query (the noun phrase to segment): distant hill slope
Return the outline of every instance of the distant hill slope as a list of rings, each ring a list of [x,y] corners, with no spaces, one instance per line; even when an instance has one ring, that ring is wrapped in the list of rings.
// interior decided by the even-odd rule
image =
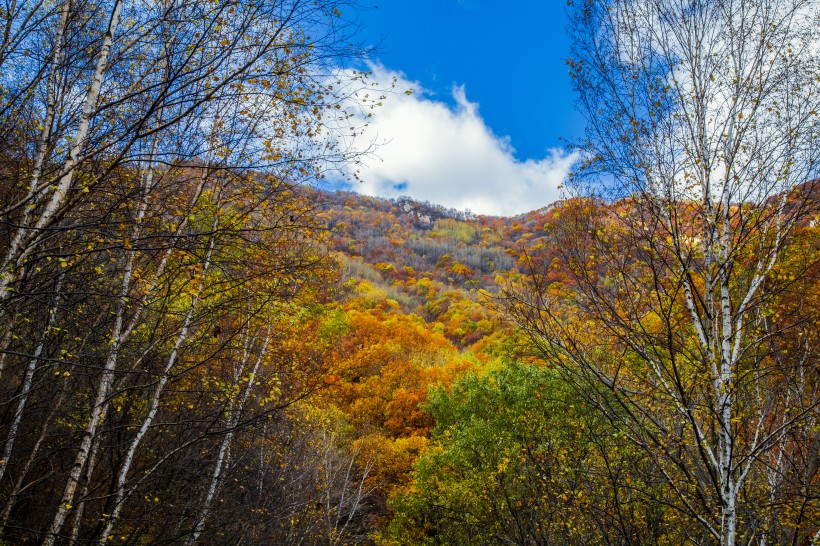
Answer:
[[[386,265],[393,265],[397,277],[406,266],[411,268],[418,274],[463,287],[492,288],[495,275],[517,269],[517,256],[524,242],[539,237],[545,222],[552,216],[549,208],[510,218],[479,216],[403,197],[391,200],[338,191],[334,193],[321,192],[319,196],[323,208],[321,215],[334,234],[335,249],[349,257],[359,257],[366,263],[373,265],[383,264],[380,268],[390,276],[394,271]]]
[[[375,305],[394,306],[397,312],[416,313],[462,347],[473,343],[500,325],[500,318],[487,303],[509,277],[519,275],[522,269],[519,260],[523,248],[543,235],[543,225],[554,215],[549,208],[510,218],[477,216],[404,197],[391,200],[338,191],[317,193],[316,200],[320,209],[319,215],[331,231],[333,248],[343,266],[343,282],[350,292],[347,297],[370,297]]]

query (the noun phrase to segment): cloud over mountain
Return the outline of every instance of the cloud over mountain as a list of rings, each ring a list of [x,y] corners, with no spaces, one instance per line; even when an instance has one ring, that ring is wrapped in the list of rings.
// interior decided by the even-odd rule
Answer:
[[[373,157],[367,158],[360,169],[361,183],[354,183],[352,189],[363,194],[393,197],[403,195],[481,214],[510,215],[537,209],[559,198],[559,188],[577,157],[559,149],[547,150],[543,158],[522,160],[517,159],[508,139],[494,134],[480,115],[478,104],[469,101],[464,87],[454,87],[452,91],[453,105],[438,99],[425,91],[417,82],[408,81],[402,74],[374,65],[372,78],[384,87],[394,86],[395,93],[388,94],[363,131],[362,140],[381,143]],[[412,94],[404,93],[411,88]]]

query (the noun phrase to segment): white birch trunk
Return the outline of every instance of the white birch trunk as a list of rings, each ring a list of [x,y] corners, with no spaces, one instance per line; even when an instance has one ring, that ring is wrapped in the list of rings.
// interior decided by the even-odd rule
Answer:
[[[236,401],[232,399],[229,405],[227,425],[227,431],[221,443],[208,490],[191,536],[185,543],[186,546],[191,546],[196,543],[204,530],[206,521],[209,515],[212,502],[218,490],[225,461],[228,456],[237,425],[253,387],[255,378],[267,351],[268,344],[270,340],[272,325],[269,319],[266,336],[261,346],[257,357],[238,405],[234,405]],[[243,361],[237,374],[237,379],[242,377],[245,366]]]
[[[46,87],[47,98],[45,115],[42,123],[43,127],[37,145],[37,150],[28,193],[22,204],[25,212],[21,225],[28,225],[30,214],[30,208],[26,206],[37,194],[40,190],[40,185],[43,168],[56,114],[57,96],[57,73],[64,56],[64,37],[71,6],[71,0],[66,0],[62,6],[60,23],[55,40],[55,48]]]
[[[68,543],[71,545],[75,544],[81,528],[85,505],[85,501],[88,496],[91,482],[99,453],[100,443],[100,438],[98,434],[94,439],[86,467],[84,483],[80,492],[78,500],[74,509],[73,519]],[[105,421],[105,412],[101,420]],[[106,405],[106,414],[108,407]]]
[[[204,279],[210,268],[212,255],[215,245],[215,236],[212,236],[203,266],[202,276],[184,318],[182,327],[160,378],[155,388],[147,415],[130,445],[117,476],[116,491],[113,510],[98,538],[98,544],[106,544],[109,536],[120,515],[124,502],[131,493],[125,490],[126,480],[135,456],[143,438],[151,426],[157,414],[162,394],[176,362],[181,347],[187,338],[192,319],[205,285]],[[212,231],[216,231],[218,220],[218,216],[214,223]]]
[[[18,268],[23,267],[25,259],[31,250],[31,245],[55,219],[60,210],[66,204],[76,168],[87,141],[92,119],[96,110],[104,76],[108,65],[108,61],[115,31],[119,25],[123,0],[115,0],[89,89],[84,102],[81,116],[69,155],[61,170],[62,174],[56,185],[50,198],[35,224],[29,229],[27,225],[17,229],[0,268],[0,301],[7,300],[11,281],[19,275]]]

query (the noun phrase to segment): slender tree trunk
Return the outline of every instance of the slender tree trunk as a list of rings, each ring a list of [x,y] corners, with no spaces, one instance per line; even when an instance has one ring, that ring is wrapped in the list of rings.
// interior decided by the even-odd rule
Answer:
[[[191,323],[205,285],[205,278],[210,268],[212,255],[215,245],[216,235],[212,235],[204,263],[200,281],[187,311],[179,334],[163,371],[154,391],[149,410],[138,431],[130,445],[117,476],[116,491],[112,512],[98,538],[99,544],[106,544],[109,536],[120,515],[124,502],[131,493],[125,490],[126,480],[135,456],[143,438],[151,426],[157,414],[162,394],[176,362],[181,347],[187,338]],[[212,230],[215,233],[218,226],[218,216],[214,222]]]
[[[241,398],[238,404],[232,399],[229,405],[227,425],[227,431],[221,443],[214,468],[211,477],[211,481],[192,535],[186,542],[186,546],[191,546],[196,543],[204,530],[206,521],[209,515],[212,502],[218,490],[225,462],[229,455],[230,449],[237,425],[253,387],[255,378],[266,353],[271,334],[271,321],[269,320],[266,336],[261,346],[257,357],[249,376]],[[240,379],[245,369],[245,362],[243,362],[238,372],[236,380]]]
[[[56,37],[52,61],[46,85],[47,98],[45,116],[42,122],[43,127],[38,141],[35,161],[32,172],[29,190],[26,198],[23,204],[25,213],[21,225],[28,225],[31,208],[24,206],[35,197],[40,190],[40,184],[48,147],[52,132],[57,106],[58,71],[64,57],[64,38],[71,7],[71,0],[66,0],[62,6],[60,23]]]
[[[76,504],[72,520],[72,524],[69,542],[71,545],[75,544],[81,528],[82,521],[91,483],[98,458],[101,438],[98,434],[94,440],[86,466],[85,479]],[[105,417],[105,413],[100,421],[104,423]]]
[[[728,278],[723,278],[721,282],[721,313],[723,320],[722,328],[721,359],[721,375],[718,385],[719,438],[720,474],[722,483],[721,536],[721,546],[735,546],[736,538],[736,486],[734,478],[734,471],[732,407],[733,369],[733,362],[731,356],[731,340],[732,336],[731,303],[729,297]]]
[[[67,201],[74,174],[87,141],[92,120],[95,113],[115,33],[120,21],[123,0],[116,0],[108,23],[89,90],[84,101],[82,113],[68,158],[62,168],[62,175],[54,188],[50,199],[33,227],[22,226],[17,229],[0,268],[0,303],[8,298],[10,285],[13,279],[20,276],[25,259],[31,250],[33,242],[42,235],[45,229],[51,225]]]

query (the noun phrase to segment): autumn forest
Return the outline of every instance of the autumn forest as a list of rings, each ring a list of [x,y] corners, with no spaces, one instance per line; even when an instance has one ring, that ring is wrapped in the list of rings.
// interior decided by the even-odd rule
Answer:
[[[6,0],[0,3],[0,545],[150,544],[333,545],[820,544],[820,8],[816,0],[572,0],[566,7],[573,49],[567,64],[587,128],[562,200],[514,218],[483,216],[405,197],[386,199],[329,189],[327,181],[340,176],[355,182],[360,161],[378,155],[378,142],[361,142],[359,128],[401,89],[374,83],[367,72],[342,68],[367,58],[350,16],[359,6],[345,0]]]

